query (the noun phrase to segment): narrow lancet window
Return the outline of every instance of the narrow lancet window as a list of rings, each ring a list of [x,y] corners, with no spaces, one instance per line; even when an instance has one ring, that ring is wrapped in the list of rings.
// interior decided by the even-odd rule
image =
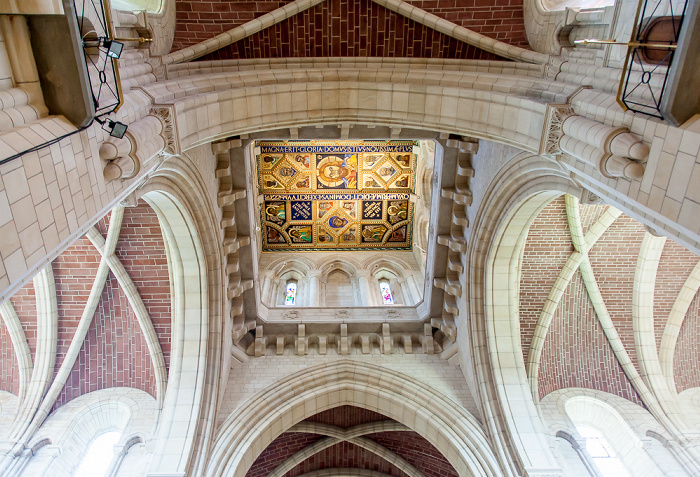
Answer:
[[[295,304],[296,298],[297,286],[295,282],[289,282],[286,287],[285,302],[285,306],[294,306]]]
[[[121,432],[114,431],[110,431],[100,435],[92,441],[86,453],[73,477],[85,477],[104,476],[114,456],[113,448],[121,436]]]
[[[382,297],[382,301],[384,305],[389,305],[394,304],[394,302],[390,286],[388,282],[382,281],[380,284],[380,289]]]
[[[629,477],[630,475],[607,441],[600,432],[594,429],[583,426],[577,426],[577,430],[585,440],[586,449],[600,471],[601,475],[605,477]]]

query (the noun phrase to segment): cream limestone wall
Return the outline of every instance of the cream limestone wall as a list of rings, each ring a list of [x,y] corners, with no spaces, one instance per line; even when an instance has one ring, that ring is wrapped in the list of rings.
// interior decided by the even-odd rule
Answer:
[[[452,365],[435,355],[419,354],[408,355],[402,354],[385,355],[376,351],[369,355],[363,355],[356,349],[349,356],[327,355],[323,356],[313,353],[303,357],[294,356],[290,349],[282,356],[269,355],[232,366],[224,398],[221,405],[217,424],[219,428],[226,419],[235,414],[237,409],[255,398],[256,393],[273,385],[281,379],[308,368],[322,364],[330,364],[349,359],[361,363],[366,363],[397,371],[436,390],[478,418],[478,408],[470,394],[459,366]],[[256,379],[249,379],[252,375]]]
[[[294,125],[346,122],[453,131],[515,145],[527,151],[538,151],[543,129],[545,107],[540,101],[561,102],[577,90],[572,86],[550,81],[466,72],[403,72],[397,77],[393,68],[362,73],[363,82],[353,82],[360,70],[315,69],[277,71],[273,76],[263,71],[250,71],[212,76],[187,77],[131,89],[123,115],[124,122],[132,122],[145,113],[149,103],[172,104],[178,141],[182,150],[233,134]],[[3,189],[8,201],[0,211],[7,240],[0,251],[3,260],[0,272],[0,284],[14,291],[38,266],[85,230],[85,224],[96,220],[139,180],[105,183],[98,173],[96,150],[103,133],[94,128],[70,140],[72,155],[63,145],[41,152],[45,167],[37,168],[37,153],[2,167]],[[691,218],[697,209],[693,190],[683,194],[696,167],[700,135],[691,129],[681,130],[638,116],[622,113],[609,95],[590,90],[578,90],[572,104],[579,114],[613,126],[624,125],[650,143],[649,170],[642,181],[606,178],[591,166],[564,155],[562,163],[580,182],[630,215],[681,239],[689,248],[697,250],[699,224]],[[61,196],[62,204],[50,202]],[[66,153],[67,159],[55,161]],[[670,167],[674,157],[681,158]],[[21,220],[12,220],[19,213]],[[275,85],[267,85],[274,78]]]

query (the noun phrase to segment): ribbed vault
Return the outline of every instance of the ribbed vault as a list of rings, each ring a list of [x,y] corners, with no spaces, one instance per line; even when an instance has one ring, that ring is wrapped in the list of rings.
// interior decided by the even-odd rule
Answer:
[[[693,373],[675,371],[682,367],[687,370],[690,356],[697,356],[697,345],[687,339],[690,330],[696,327],[697,301],[687,302],[697,292],[696,273],[698,257],[672,241],[652,236],[642,225],[611,207],[600,205],[582,205],[572,196],[564,196],[549,203],[539,214],[530,228],[524,250],[519,294],[521,344],[533,395],[537,401],[555,390],[572,387],[588,388],[612,393],[643,406],[655,405],[657,399],[651,396],[648,385],[659,362],[669,361],[674,363],[663,368],[664,378],[673,384],[675,375],[684,374],[683,382],[676,383],[678,391],[700,385]],[[645,347],[648,334],[656,349]]]
[[[340,406],[314,415],[297,424],[279,436],[261,453],[247,473],[245,477],[294,477],[325,471],[332,475],[337,469],[363,476],[362,472],[374,472],[393,477],[457,477],[457,473],[439,451],[420,435],[401,424],[379,413],[352,406]]]

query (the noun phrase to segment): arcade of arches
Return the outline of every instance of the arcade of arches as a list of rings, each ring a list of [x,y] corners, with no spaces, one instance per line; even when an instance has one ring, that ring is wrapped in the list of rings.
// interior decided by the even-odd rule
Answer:
[[[71,476],[95,454],[105,476],[467,477],[700,476],[700,115],[679,126],[621,109],[614,100],[625,52],[622,46],[578,46],[573,41],[587,37],[629,39],[632,0],[580,3],[532,0],[297,0],[291,1],[113,0],[111,17],[118,37],[153,36],[150,43],[127,42],[118,63],[125,104],[109,117],[129,125],[124,138],[113,138],[97,124],[0,166],[0,476]],[[61,15],[61,2],[39,1],[0,8],[0,160],[77,128],[53,112],[33,52],[27,14]]]

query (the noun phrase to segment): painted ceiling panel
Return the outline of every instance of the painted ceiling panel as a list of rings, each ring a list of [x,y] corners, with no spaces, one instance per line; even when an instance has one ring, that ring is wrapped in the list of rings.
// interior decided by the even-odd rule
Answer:
[[[413,224],[413,205],[410,199],[415,187],[415,141],[279,141],[256,143],[256,152],[260,192],[264,195],[261,213],[263,251],[383,249],[395,250],[410,249]]]

